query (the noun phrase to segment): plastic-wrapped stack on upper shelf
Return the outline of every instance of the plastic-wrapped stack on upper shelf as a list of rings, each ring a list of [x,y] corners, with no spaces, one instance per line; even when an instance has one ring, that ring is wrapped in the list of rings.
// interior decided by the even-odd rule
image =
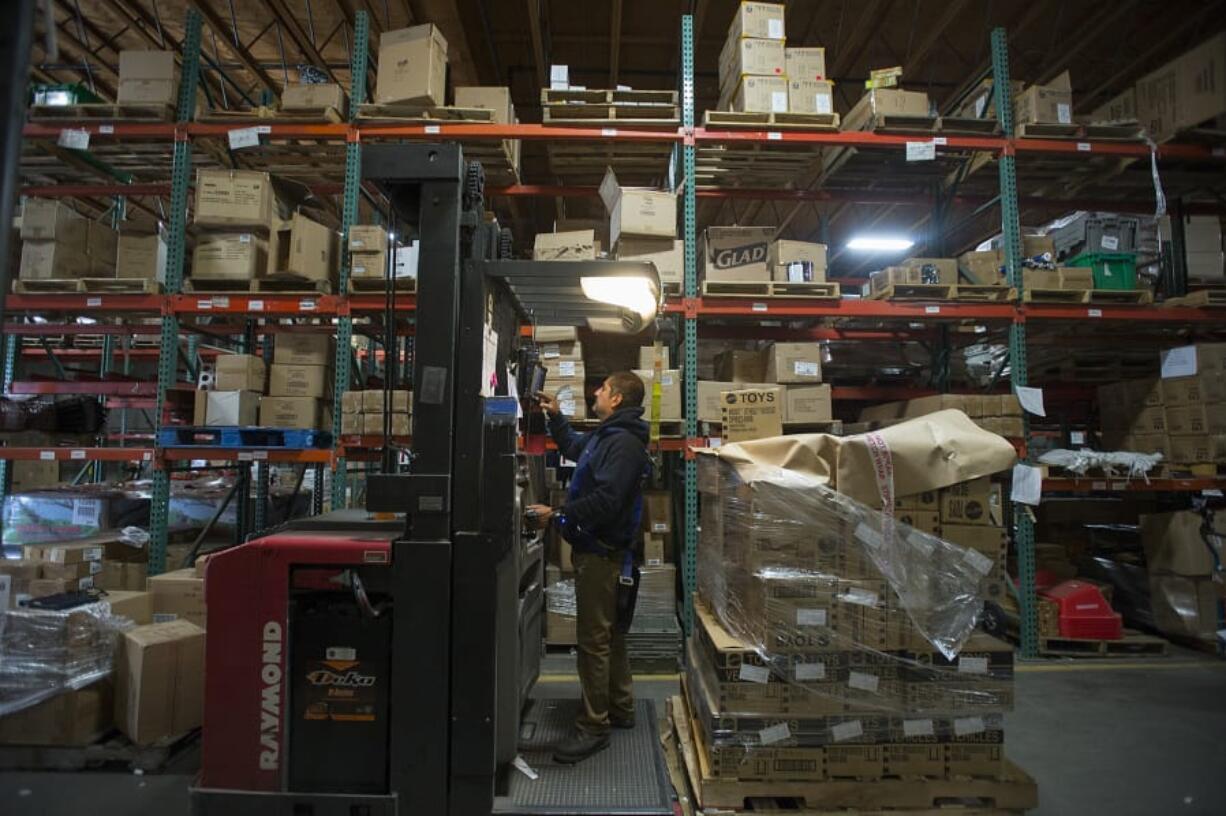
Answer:
[[[800,781],[891,776],[1000,776],[1004,771],[1002,714],[1012,706],[1012,647],[974,631],[991,559],[904,524],[880,507],[892,507],[894,491],[920,494],[1008,468],[1015,456],[1007,442],[975,427],[959,412],[943,412],[876,433],[853,437],[789,437],[729,446],[700,458],[701,530],[697,564],[699,592],[695,633],[688,646],[687,700],[713,775],[747,780]]]

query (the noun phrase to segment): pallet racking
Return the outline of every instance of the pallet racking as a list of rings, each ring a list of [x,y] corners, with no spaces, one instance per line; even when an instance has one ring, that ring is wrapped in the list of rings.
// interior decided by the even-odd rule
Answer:
[[[197,356],[201,332],[236,336],[238,349],[253,348],[256,338],[295,327],[257,319],[318,318],[332,321],[337,339],[333,416],[340,416],[340,396],[350,382],[354,319],[374,319],[386,311],[383,295],[347,295],[348,259],[343,252],[337,294],[191,294],[182,292],[188,196],[192,169],[203,166],[269,167],[279,156],[294,155],[297,175],[317,194],[342,194],[339,217],[342,246],[359,213],[361,144],[381,140],[531,140],[553,145],[654,146],[652,156],[672,156],[673,188],[681,192],[685,282],[680,295],[667,297],[663,312],[680,321],[686,416],[683,438],[662,440],[662,449],[682,453],[684,623],[692,625],[698,512],[694,449],[710,444],[699,432],[696,395],[698,336],[893,341],[927,338],[948,350],[950,329],[968,321],[1007,334],[1012,385],[1026,384],[1028,332],[1085,323],[1131,331],[1142,327],[1165,339],[1173,331],[1211,337],[1226,314],[1221,308],[1024,303],[1019,206],[1049,205],[1066,209],[1138,206],[1117,200],[1018,194],[1018,162],[1045,170],[1091,161],[1114,163],[1155,160],[1220,167],[1221,152],[1204,144],[1149,145],[1124,141],[1017,138],[1005,90],[1009,88],[1007,42],[1003,28],[991,33],[992,67],[1000,133],[899,133],[707,128],[698,125],[694,103],[694,18],[681,18],[680,127],[597,127],[455,122],[368,125],[356,117],[367,91],[368,13],[357,11],[352,22],[350,109],[345,122],[280,122],[259,124],[260,149],[248,155],[226,149],[228,133],[252,123],[191,122],[190,112],[200,74],[202,17],[188,9],[177,120],[169,123],[86,121],[26,124],[25,139],[53,144],[64,129],[85,130],[100,158],[128,155],[126,184],[79,183],[79,170],[38,164],[37,181],[22,190],[27,195],[96,198],[170,196],[169,260],[164,294],[19,294],[6,297],[7,314],[56,316],[56,322],[7,323],[2,382],[11,391],[20,337],[73,333],[73,314],[161,322],[135,330],[158,334],[156,385],[124,393],[129,384],[47,384],[35,390],[103,394],[114,407],[153,407],[160,427],[169,395],[191,388],[179,377],[179,341],[186,335],[190,358]],[[975,207],[974,217],[1000,209],[1009,276],[1017,301],[984,303],[701,297],[696,258],[699,201],[915,203],[917,196],[941,209],[957,203]],[[372,438],[335,438],[332,449],[243,451],[153,447],[0,448],[0,487],[8,459],[127,461],[150,465],[153,475],[151,574],[164,570],[171,468],[179,461],[199,459],[230,460],[256,483],[255,515],[240,532],[263,530],[270,461],[315,467],[315,512],[322,512],[325,473],[330,474],[331,507],[346,506],[348,462],[376,459]],[[699,149],[713,145],[751,146],[758,150],[841,149],[843,166],[861,173],[895,160],[916,141],[933,142],[941,172],[973,162],[978,168],[996,164],[998,179],[931,194],[931,171],[909,185],[856,190],[857,174],[808,189],[699,188],[696,184]],[[1032,657],[1038,650],[1032,517],[1019,509],[1014,532],[1019,566],[1023,653]],[[1147,481],[1046,479],[1044,491],[1211,490],[1223,487],[1223,480],[1162,478]],[[514,197],[594,196],[589,186],[514,183],[488,189],[490,195]],[[898,399],[926,392],[910,386],[835,386],[835,399]],[[396,314],[411,323],[415,300],[408,294],[396,298]],[[948,382],[948,354],[944,354],[931,390],[943,390]],[[106,342],[97,354],[104,374],[113,350]],[[303,163],[304,143],[320,157]],[[938,243],[943,228],[956,228],[934,217]],[[204,315],[227,323],[198,325]],[[365,358],[369,366],[376,356],[371,345]],[[404,356],[411,354],[410,327]]]

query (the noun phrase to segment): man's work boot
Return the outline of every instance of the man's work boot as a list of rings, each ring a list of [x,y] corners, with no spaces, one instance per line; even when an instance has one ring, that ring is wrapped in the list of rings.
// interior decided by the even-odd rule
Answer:
[[[610,714],[609,719],[612,727],[620,729],[633,729],[635,726],[635,717],[633,712],[627,715]]]
[[[607,734],[600,735],[590,734],[575,728],[568,737],[555,748],[553,759],[557,762],[564,764],[575,764],[607,748],[609,744],[609,738]]]

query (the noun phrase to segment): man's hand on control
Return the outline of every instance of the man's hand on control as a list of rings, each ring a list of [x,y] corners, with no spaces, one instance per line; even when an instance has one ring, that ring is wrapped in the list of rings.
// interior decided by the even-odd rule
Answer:
[[[551,415],[557,415],[560,411],[560,406],[557,398],[543,391],[539,391],[536,395],[539,403],[546,412]]]
[[[536,528],[542,528],[546,526],[551,518],[554,512],[553,508],[547,505],[539,504],[534,504],[527,507],[527,515],[535,524]]]

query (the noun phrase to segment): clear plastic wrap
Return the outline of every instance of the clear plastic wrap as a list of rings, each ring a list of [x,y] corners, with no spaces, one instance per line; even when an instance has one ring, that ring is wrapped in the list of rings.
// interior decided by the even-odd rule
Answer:
[[[575,582],[573,578],[568,578],[556,582],[546,588],[546,605],[549,612],[556,613],[566,617],[577,617],[577,610],[575,596]]]
[[[112,670],[118,634],[134,625],[129,619],[111,614],[109,603],[97,602],[62,610],[19,608],[0,613],[0,716],[25,708],[69,688],[78,689],[108,675]]]
[[[841,494],[814,479],[785,470],[759,470],[747,482],[727,463],[708,455],[699,459],[700,541],[697,553],[698,600],[694,633],[688,647],[687,685],[692,708],[716,768],[723,757],[730,775],[769,774],[770,778],[811,779],[800,767],[831,776],[877,776],[888,772],[942,775],[951,751],[968,760],[958,772],[975,773],[999,766],[1003,713],[1012,707],[1013,647],[975,630],[986,581],[1001,555],[958,546],[910,527]],[[908,755],[908,746],[940,746],[941,771],[925,766],[919,750],[913,766],[899,758],[891,772],[883,757]],[[995,746],[982,752],[965,746]]]
[[[1039,463],[1060,467],[1079,475],[1084,475],[1091,469],[1100,468],[1109,476],[1117,476],[1129,478],[1140,478],[1148,482],[1147,472],[1153,469],[1165,459],[1161,453],[1148,454],[1139,452],[1119,451],[1102,452],[1085,449],[1076,450],[1060,449],[1052,449],[1039,456]]]

